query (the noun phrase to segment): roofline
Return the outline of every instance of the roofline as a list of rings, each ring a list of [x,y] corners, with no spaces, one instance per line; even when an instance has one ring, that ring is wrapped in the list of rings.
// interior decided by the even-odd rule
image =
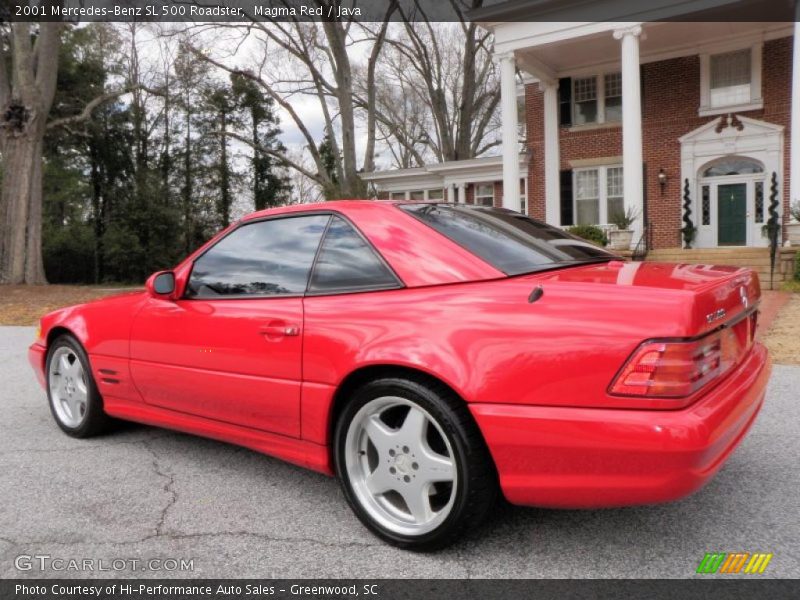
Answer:
[[[594,0],[559,0],[510,0],[468,10],[465,14],[467,20],[490,26],[498,22],[513,21],[525,21],[538,20],[535,18],[559,9],[569,8],[573,5],[581,6],[590,3],[594,3]]]
[[[501,155],[453,161],[447,161],[410,169],[403,169],[379,171],[374,171],[360,174],[362,179],[366,181],[378,181],[390,179],[395,180],[399,179],[429,176],[437,176],[441,177],[451,174],[461,173],[466,170],[493,167],[502,167],[503,158]],[[521,165],[527,164],[527,153],[519,153],[519,161]]]
[[[773,2],[767,3],[762,0],[659,0],[646,4],[636,0],[505,0],[500,2],[466,11],[466,18],[490,30],[505,22],[606,22],[629,21],[654,22],[658,21],[689,22],[709,22],[792,21],[794,13],[791,4],[787,2]]]

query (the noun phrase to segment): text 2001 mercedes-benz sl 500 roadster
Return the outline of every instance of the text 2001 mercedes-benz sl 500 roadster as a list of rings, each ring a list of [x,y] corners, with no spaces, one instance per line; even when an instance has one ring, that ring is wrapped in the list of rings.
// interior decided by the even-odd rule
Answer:
[[[749,429],[763,402],[770,366],[765,348],[754,340],[760,291],[757,276],[743,268],[627,262],[563,231],[508,210],[439,203],[340,201],[271,209],[250,215],[226,229],[171,271],[153,274],[144,292],[130,293],[56,311],[45,316],[29,355],[61,429],[82,438],[102,431],[116,418],[167,427],[245,446],[339,478],[351,507],[364,524],[383,539],[402,547],[426,549],[442,546],[484,517],[500,491],[511,503],[549,507],[603,507],[671,501],[697,490],[714,475]]]

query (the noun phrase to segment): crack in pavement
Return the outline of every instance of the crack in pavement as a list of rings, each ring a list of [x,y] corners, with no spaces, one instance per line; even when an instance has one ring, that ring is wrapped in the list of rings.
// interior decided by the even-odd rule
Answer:
[[[172,533],[165,533],[165,525],[169,512],[178,501],[179,497],[175,487],[176,483],[175,474],[165,471],[157,452],[150,442],[171,436],[168,434],[154,438],[117,443],[109,445],[140,445],[148,451],[152,457],[151,464],[154,474],[166,480],[162,489],[170,496],[160,512],[153,528],[154,533],[132,540],[79,539],[66,541],[62,540],[17,540],[0,536],[0,540],[14,547],[25,545],[58,545],[65,546],[85,544],[106,544],[118,546],[127,546],[141,544],[155,540],[164,540],[175,541],[215,537],[249,537],[269,542],[288,543],[302,543],[333,548],[361,547],[365,548],[378,547],[387,547],[381,542],[372,543],[352,541],[348,542],[331,542],[303,537],[279,536],[242,530],[222,531],[218,532]],[[83,450],[106,447],[107,445],[94,445],[85,447],[76,447],[75,449]],[[38,452],[63,452],[64,450],[47,449]]]
[[[155,473],[159,476],[168,479],[162,489],[170,495],[169,500],[160,513],[159,519],[155,527],[155,537],[160,537],[163,533],[163,529],[169,510],[178,502],[178,496],[177,492],[174,488],[175,482],[175,476],[171,473],[166,473],[162,470],[157,453],[148,441],[144,441],[143,445],[153,457],[152,465]]]

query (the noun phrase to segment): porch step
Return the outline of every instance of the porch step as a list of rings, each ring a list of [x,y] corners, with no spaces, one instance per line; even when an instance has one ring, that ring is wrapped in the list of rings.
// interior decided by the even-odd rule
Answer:
[[[763,289],[770,289],[770,257],[768,248],[741,247],[743,248],[714,248],[688,249],[674,248],[653,250],[648,253],[646,260],[650,262],[663,262],[689,264],[708,264],[750,268],[758,275]],[[781,248],[776,257],[773,279],[775,289],[779,288],[781,283],[791,278],[793,273],[793,255],[792,250]]]

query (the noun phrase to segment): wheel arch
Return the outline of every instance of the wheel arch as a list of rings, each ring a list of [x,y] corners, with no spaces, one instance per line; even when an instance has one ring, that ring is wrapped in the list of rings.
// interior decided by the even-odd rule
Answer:
[[[426,382],[434,386],[443,386],[456,397],[468,405],[468,402],[461,393],[446,381],[437,376],[419,368],[397,364],[386,363],[361,366],[350,373],[341,381],[334,392],[329,413],[327,427],[327,439],[333,444],[335,426],[352,393],[367,382],[382,378],[397,377]],[[470,413],[472,419],[479,431],[481,430]]]
[[[81,343],[80,339],[78,337],[75,332],[68,328],[62,325],[58,325],[51,328],[48,332],[46,338],[46,347],[49,349],[52,344],[56,339],[62,335],[69,335]]]

